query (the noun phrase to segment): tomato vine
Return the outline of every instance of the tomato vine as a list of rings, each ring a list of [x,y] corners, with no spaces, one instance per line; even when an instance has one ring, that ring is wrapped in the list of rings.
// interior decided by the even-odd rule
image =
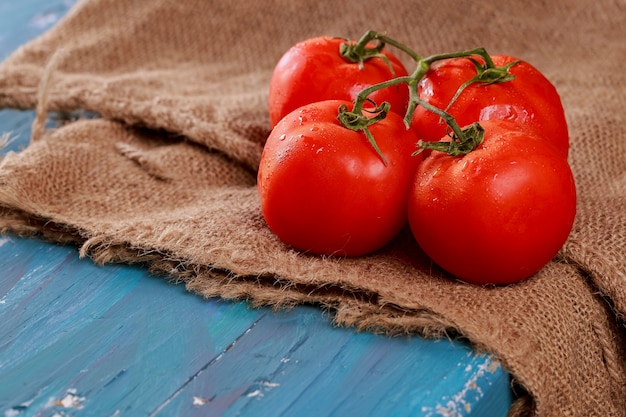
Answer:
[[[362,90],[354,101],[352,111],[344,107],[339,109],[338,118],[346,128],[353,130],[363,130],[369,141],[381,158],[385,160],[368,128],[372,124],[384,118],[389,108],[383,104],[376,106],[377,118],[371,119],[363,115],[363,106],[370,101],[369,96],[376,91],[401,84],[407,84],[409,91],[409,102],[404,118],[405,127],[409,128],[417,105],[439,116],[447,125],[452,133],[450,141],[442,141],[433,143],[420,140],[417,145],[418,149],[415,154],[427,149],[436,149],[456,156],[469,153],[482,142],[484,131],[477,122],[462,129],[453,116],[446,111],[467,87],[475,83],[492,84],[510,81],[515,78],[508,70],[520,61],[515,61],[503,66],[496,66],[484,47],[457,52],[437,54],[424,57],[404,44],[376,31],[368,31],[356,42],[349,42],[341,44],[339,52],[344,59],[362,65],[367,59],[382,58],[390,66],[386,57],[381,52],[386,44],[392,45],[408,55],[417,65],[412,74],[391,79],[368,87]],[[420,98],[418,92],[418,85],[435,62],[454,58],[468,58],[475,65],[476,75],[459,87],[455,95],[445,109],[441,109]],[[483,64],[473,57],[477,56],[483,59]]]

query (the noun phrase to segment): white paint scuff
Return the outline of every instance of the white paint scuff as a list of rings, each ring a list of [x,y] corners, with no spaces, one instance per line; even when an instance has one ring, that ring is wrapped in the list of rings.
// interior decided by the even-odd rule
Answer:
[[[60,407],[79,410],[84,408],[83,403],[87,398],[77,395],[77,389],[71,388],[66,391],[65,396],[59,400],[54,400],[51,402],[51,406],[55,406]]]
[[[202,397],[194,396],[193,399],[193,405],[198,407],[207,404],[209,401],[209,399],[203,398]]]
[[[486,373],[494,374],[501,366],[499,361],[487,358],[484,362],[478,365],[478,368],[465,383],[462,389],[445,402],[437,404],[434,408],[430,407],[423,407],[421,412],[424,412],[426,417],[438,416],[445,417],[461,417],[470,415],[472,408],[472,404],[478,403],[476,402],[485,395],[478,383],[479,380],[483,379]],[[472,368],[470,364],[465,369],[466,372],[470,372]]]
[[[279,385],[281,384],[268,381],[262,381],[258,383],[258,388],[246,394],[246,397],[250,398],[257,397],[262,397],[264,396],[264,392],[266,392],[272,389],[281,386]]]

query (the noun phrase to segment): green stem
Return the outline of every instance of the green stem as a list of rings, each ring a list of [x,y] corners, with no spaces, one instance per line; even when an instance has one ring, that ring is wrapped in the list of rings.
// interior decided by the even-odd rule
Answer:
[[[491,68],[497,68],[496,67],[492,59],[485,49],[481,47],[469,50],[462,51],[449,53],[438,54],[432,55],[423,59],[428,65],[432,65],[434,62],[446,59],[459,58],[466,58],[477,55],[484,59],[486,68]]]
[[[372,40],[376,39],[385,43],[393,46],[397,48],[405,53],[414,60],[417,61],[421,59],[421,56],[407,46],[387,36],[377,32],[373,31],[369,31],[359,40],[358,44],[365,45]]]
[[[455,136],[461,139],[464,135],[463,131],[456,121],[454,117],[448,113],[417,97],[416,99],[416,104],[422,106],[427,110],[437,115],[444,120]]]
[[[353,112],[357,113],[361,112],[363,106],[366,101],[368,101],[368,98],[372,93],[381,89],[397,85],[404,83],[409,83],[413,79],[409,76],[405,76],[403,77],[399,77],[383,82],[373,85],[362,90],[357,96],[354,102]]]
[[[423,58],[410,48],[407,46],[385,35],[375,31],[367,31],[355,44],[345,44],[341,51],[342,56],[350,61],[362,64],[364,60],[375,56],[379,56],[385,44],[388,44],[394,46],[408,55],[415,61],[418,61]],[[378,45],[372,48],[367,45],[373,41],[379,41]]]

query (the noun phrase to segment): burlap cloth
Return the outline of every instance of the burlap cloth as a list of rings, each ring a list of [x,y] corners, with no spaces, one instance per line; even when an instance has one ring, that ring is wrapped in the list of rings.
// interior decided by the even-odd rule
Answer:
[[[626,312],[626,143],[624,85],[626,3],[622,0],[535,2],[450,0],[407,2],[342,1],[331,2],[279,0],[256,2],[189,0],[89,0],[78,3],[61,23],[14,53],[0,67],[0,107],[39,108],[40,122],[47,112],[83,109],[101,114],[101,119],[76,121],[41,136],[41,123],[36,124],[31,145],[18,154],[8,154],[0,163],[0,230],[80,245],[81,253],[99,262],[145,262],[152,270],[186,283],[188,289],[208,297],[249,299],[256,305],[286,307],[311,301],[333,312],[336,323],[376,331],[466,338],[478,349],[495,354],[512,375],[518,398],[511,415],[562,416],[626,416],[626,360],[624,316]],[[297,41],[323,34],[356,38],[369,29],[383,31],[425,55],[483,46],[493,53],[503,53],[525,58],[548,76],[561,93],[570,128],[571,144],[570,158],[579,191],[578,215],[571,237],[557,258],[536,276],[521,284],[498,288],[483,288],[456,282],[425,259],[406,231],[380,253],[354,259],[326,259],[300,254],[282,245],[264,225],[255,186],[255,172],[269,127],[266,99],[271,70],[284,51]]]

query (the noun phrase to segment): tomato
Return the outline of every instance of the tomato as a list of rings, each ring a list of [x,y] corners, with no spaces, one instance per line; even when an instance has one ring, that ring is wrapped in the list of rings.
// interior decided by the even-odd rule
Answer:
[[[454,157],[439,151],[431,151],[418,168],[408,203],[410,229],[421,248],[435,263],[458,278],[475,284],[509,284],[528,278],[540,270],[555,256],[566,240],[571,230],[576,210],[576,191],[571,169],[559,150],[550,143],[512,122],[497,120],[480,122],[485,130],[484,141],[473,151],[463,156]]]
[[[466,88],[454,102],[447,111],[454,117],[460,126],[468,125],[476,121],[499,119],[517,121],[552,143],[567,157],[569,149],[569,140],[567,124],[561,100],[555,87],[542,73],[528,63],[521,61],[508,70],[515,78],[510,81],[485,85],[479,83],[475,83]],[[418,84],[418,93],[421,99],[443,110],[447,107],[461,85],[476,76],[476,68],[470,60],[465,58],[456,58],[435,62]],[[419,105],[413,116],[412,125],[420,139],[427,141],[437,141],[446,134],[446,125],[438,116]],[[493,55],[492,60],[496,66],[504,66],[519,59],[505,55]],[[482,58],[475,57],[479,62],[483,63]]]
[[[306,104],[332,99],[353,101],[362,90],[370,86],[398,77],[407,75],[406,69],[397,57],[383,48],[382,52],[391,63],[392,72],[385,60],[379,57],[364,60],[362,68],[356,63],[344,59],[340,53],[340,46],[346,39],[327,37],[316,37],[299,43],[290,48],[278,62],[271,77],[269,89],[269,112],[271,125],[275,126],[281,118],[290,112]],[[385,101],[391,104],[392,111],[404,115],[408,102],[408,87],[403,84],[378,90],[368,97],[380,105]]]
[[[258,174],[258,187],[263,215],[268,226],[282,241],[298,249],[315,254],[346,256],[359,256],[375,251],[390,241],[407,223],[406,204],[415,169],[421,158],[411,156],[417,141],[415,133],[405,127],[402,117],[392,112],[369,128],[386,160],[387,165],[369,142],[364,132],[351,130],[343,126],[337,118],[338,107],[342,104],[352,107],[348,101],[329,100],[306,105],[285,116],[271,132],[264,147]]]

